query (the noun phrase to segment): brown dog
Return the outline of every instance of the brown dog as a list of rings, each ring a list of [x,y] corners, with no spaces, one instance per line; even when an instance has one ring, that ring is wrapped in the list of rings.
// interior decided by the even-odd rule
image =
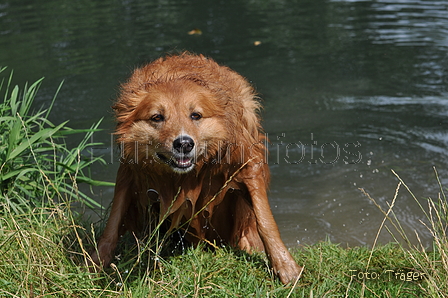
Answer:
[[[245,79],[235,72],[205,57],[185,53],[180,55],[161,58],[135,71],[127,83],[122,85],[121,94],[114,108],[118,122],[117,130],[118,140],[122,147],[122,160],[117,176],[115,193],[109,220],[92,259],[96,265],[109,265],[119,238],[126,230],[139,231],[150,225],[164,220],[168,232],[180,227],[189,242],[195,244],[202,240],[212,243],[226,243],[247,251],[265,251],[275,272],[285,284],[298,278],[301,270],[288,251],[281,239],[268,202],[267,193],[269,178],[269,169],[266,162],[266,139],[261,129],[258,113],[260,107],[253,89]]]

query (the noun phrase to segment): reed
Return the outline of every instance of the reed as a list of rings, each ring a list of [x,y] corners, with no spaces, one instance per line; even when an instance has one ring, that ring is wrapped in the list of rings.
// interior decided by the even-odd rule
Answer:
[[[34,206],[44,206],[50,200],[63,197],[75,198],[89,206],[102,207],[87,195],[79,191],[76,185],[81,182],[96,185],[112,185],[114,184],[92,180],[86,173],[90,166],[94,163],[105,163],[101,157],[94,157],[86,152],[90,148],[99,144],[90,142],[91,136],[96,132],[101,121],[97,122],[87,129],[72,129],[67,126],[67,121],[57,125],[51,123],[48,118],[56,98],[54,97],[48,109],[33,110],[35,97],[42,82],[42,78],[31,85],[25,84],[21,91],[19,86],[11,86],[12,71],[8,79],[3,78],[0,83],[0,98],[3,93],[4,100],[0,105],[0,192],[11,210],[17,213],[23,213],[22,207],[27,205]],[[67,148],[64,139],[74,134],[84,134],[84,137],[76,147],[71,149]],[[1,68],[0,74],[4,73],[6,68]],[[58,87],[57,94],[61,86]]]
[[[411,263],[414,271],[424,277],[425,282],[418,285],[425,296],[432,297],[448,297],[448,285],[447,281],[448,273],[448,240],[447,236],[448,222],[448,204],[445,192],[436,169],[434,166],[435,179],[439,186],[439,192],[437,198],[425,198],[426,204],[422,204],[416,196],[408,186],[395,171],[392,171],[399,181],[396,191],[387,211],[382,208],[376,201],[367,194],[369,198],[380,210],[384,215],[384,219],[379,229],[386,228],[396,241],[404,244],[400,246],[406,257]],[[420,223],[426,227],[433,239],[433,247],[427,248],[422,242],[419,234],[415,232],[418,243],[412,243],[409,236],[403,228],[394,212],[394,207],[398,194],[403,189],[410,194],[414,201],[419,206],[423,216]],[[389,226],[385,223],[389,223]]]

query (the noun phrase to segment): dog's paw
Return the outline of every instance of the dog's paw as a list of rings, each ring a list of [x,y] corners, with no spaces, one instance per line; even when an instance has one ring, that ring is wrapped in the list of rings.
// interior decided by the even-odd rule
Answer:
[[[303,267],[299,266],[294,260],[290,260],[283,262],[280,266],[276,266],[274,269],[279,278],[282,283],[286,285],[286,284],[295,283],[301,276],[303,271]]]
[[[104,268],[109,266],[112,260],[112,251],[109,246],[104,243],[100,243],[98,246],[98,249],[90,253],[86,260],[86,264],[90,272],[94,273],[98,273],[99,272]]]

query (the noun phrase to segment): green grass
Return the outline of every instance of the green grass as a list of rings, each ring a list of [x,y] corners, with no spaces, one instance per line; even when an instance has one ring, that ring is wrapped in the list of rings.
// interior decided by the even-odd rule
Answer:
[[[422,215],[426,217],[428,230],[434,235],[434,245],[431,252],[410,242],[394,215],[394,204],[400,190],[412,193],[401,178],[387,210],[379,209],[384,215],[384,221],[378,223],[379,230],[387,229],[396,237],[397,243],[377,245],[370,249],[365,247],[344,248],[334,243],[324,242],[294,250],[293,255],[305,269],[302,278],[292,285],[284,286],[275,278],[264,255],[246,253],[226,247],[211,251],[202,246],[182,249],[175,255],[159,255],[160,247],[154,244],[149,245],[144,241],[135,241],[133,235],[127,235],[121,243],[112,267],[98,274],[91,274],[84,267],[89,250],[93,248],[99,230],[94,226],[82,221],[82,217],[70,208],[73,202],[95,205],[88,195],[79,193],[78,183],[102,184],[87,175],[91,163],[102,162],[101,158],[87,159],[82,154],[93,145],[87,141],[97,129],[97,124],[86,130],[70,130],[65,123],[56,126],[47,120],[50,109],[32,112],[31,105],[41,81],[24,88],[11,87],[9,77],[0,86],[6,100],[0,106],[0,171],[0,297],[374,297],[448,297],[448,261],[447,229],[448,207],[442,186],[438,199],[427,199],[427,206],[422,206]],[[86,134],[77,148],[67,149],[63,138],[74,132]]]
[[[159,261],[156,270],[153,264],[150,272],[142,272],[134,276],[126,276],[117,272],[114,276],[116,280],[122,282],[124,291],[132,291],[135,297],[155,297],[176,295],[190,297],[334,297],[390,297],[407,297],[406,293],[412,292],[418,297],[424,294],[419,290],[419,283],[413,282],[403,282],[395,277],[395,273],[400,269],[411,271],[412,263],[397,245],[386,245],[374,250],[375,267],[365,271],[366,263],[371,252],[366,248],[345,249],[327,241],[295,251],[294,256],[298,262],[305,265],[305,273],[301,279],[296,285],[282,286],[269,271],[269,267],[262,255],[253,256],[225,248],[210,253],[199,248],[190,248],[182,255]],[[375,272],[385,274],[376,280],[365,280],[350,276],[359,272]]]
[[[304,274],[297,284],[284,287],[273,275],[263,255],[251,255],[228,248],[220,248],[213,252],[202,247],[188,248],[180,255],[161,258],[147,252],[141,253],[137,262],[138,253],[133,249],[128,248],[120,251],[121,259],[116,261],[111,268],[100,274],[89,274],[82,265],[83,254],[79,244],[86,241],[87,231],[76,223],[68,207],[63,205],[36,209],[20,216],[8,211],[1,219],[0,252],[0,295],[11,297],[42,297],[170,297],[174,296],[185,297],[426,297],[438,297],[428,292],[429,283],[426,279],[417,281],[401,281],[393,275],[386,274],[389,269],[395,272],[405,271],[421,272],[421,262],[417,267],[410,253],[397,244],[382,245],[372,251],[364,247],[346,248],[327,242],[305,247],[294,252],[294,256],[305,268]],[[358,272],[375,272],[381,276],[375,280],[359,278]],[[372,253],[372,259],[368,270],[366,269],[369,258]],[[423,257],[422,253],[412,252],[413,256],[417,255]]]

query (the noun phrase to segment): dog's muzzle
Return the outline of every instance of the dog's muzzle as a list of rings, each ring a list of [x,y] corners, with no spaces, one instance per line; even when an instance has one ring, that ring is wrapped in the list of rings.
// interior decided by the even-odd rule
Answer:
[[[172,152],[169,153],[169,157],[165,154],[160,152],[156,153],[157,157],[168,165],[176,172],[181,173],[185,173],[191,170],[194,166],[194,162],[195,142],[190,136],[186,135],[181,135],[173,141],[172,148]]]

